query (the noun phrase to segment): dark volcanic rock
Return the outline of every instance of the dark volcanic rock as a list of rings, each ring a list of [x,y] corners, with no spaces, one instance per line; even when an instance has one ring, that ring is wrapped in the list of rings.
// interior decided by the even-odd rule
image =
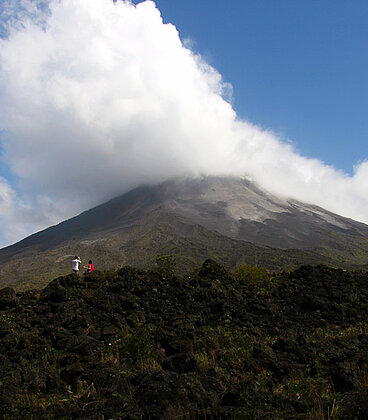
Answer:
[[[290,273],[283,273],[258,283],[237,280],[214,260],[207,260],[193,274],[182,279],[161,274],[156,270],[144,271],[125,266],[117,272],[88,274],[84,277],[71,275],[55,279],[42,292],[30,291],[16,295],[12,289],[0,289],[0,404],[4,418],[141,419],[201,418],[214,419],[324,418],[361,419],[368,418],[368,409],[366,405],[368,368],[368,273],[337,270],[322,266],[303,266]]]
[[[15,290],[9,287],[7,287],[0,290],[0,310],[3,309],[15,306],[17,301],[16,296]]]

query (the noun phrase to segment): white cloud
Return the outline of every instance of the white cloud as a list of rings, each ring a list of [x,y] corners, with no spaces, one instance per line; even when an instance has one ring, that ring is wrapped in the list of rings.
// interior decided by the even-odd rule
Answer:
[[[49,202],[46,198],[39,197],[38,203],[34,201],[31,206],[32,200],[22,201],[17,195],[15,191],[4,178],[0,177],[0,245],[6,245],[22,238],[32,231],[40,229],[46,225],[56,222],[60,216],[57,211],[52,211],[53,204]],[[48,214],[55,215],[49,218]]]
[[[0,42],[0,126],[6,133],[3,139],[4,159],[19,180],[17,191],[29,208],[39,213],[38,223],[27,224],[29,231],[91,207],[144,182],[159,182],[169,177],[184,174],[224,174],[249,175],[270,191],[318,204],[338,213],[368,222],[367,162],[361,162],[352,178],[317,160],[304,158],[270,132],[238,119],[228,100],[233,92],[217,71],[183,45],[175,26],[163,23],[160,13],[153,2],[147,1],[134,6],[130,2],[102,0],[51,0],[47,12],[46,1],[26,2],[40,7],[20,9],[17,0],[8,0],[7,17],[9,36]]]

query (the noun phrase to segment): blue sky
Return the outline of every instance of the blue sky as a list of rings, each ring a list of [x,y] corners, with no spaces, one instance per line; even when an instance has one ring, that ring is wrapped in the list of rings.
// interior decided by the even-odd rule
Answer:
[[[176,24],[182,39],[191,38],[194,42],[194,48],[234,86],[234,107],[240,117],[269,129],[292,141],[295,147],[305,156],[318,158],[331,165],[350,173],[357,162],[368,158],[368,119],[366,114],[368,107],[368,2],[359,0],[350,1],[276,0],[239,0],[228,2],[216,0],[156,0],[165,22]]]

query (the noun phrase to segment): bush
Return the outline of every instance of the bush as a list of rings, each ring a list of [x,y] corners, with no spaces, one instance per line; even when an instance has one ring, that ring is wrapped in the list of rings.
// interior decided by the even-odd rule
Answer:
[[[237,282],[242,283],[253,285],[265,285],[269,282],[270,278],[268,271],[264,268],[259,267],[256,265],[251,265],[243,264],[236,269],[233,274],[234,278]]]
[[[146,362],[150,360],[153,354],[155,348],[151,328],[144,326],[140,326],[130,332],[126,332],[123,339],[121,347],[122,347],[123,356],[128,360],[132,362],[136,366],[143,366]]]
[[[165,277],[172,277],[175,275],[176,269],[176,260],[174,256],[172,255],[166,255],[160,256],[160,255],[156,257],[156,263],[155,267],[153,271],[159,274],[160,276]]]
[[[202,337],[197,338],[197,342],[194,348],[194,355],[200,368],[205,371],[210,367],[220,367],[240,370],[244,369],[252,357],[253,351],[253,346],[252,339],[248,334],[246,328],[237,329],[233,329],[221,326],[216,328],[206,327],[202,329]]]

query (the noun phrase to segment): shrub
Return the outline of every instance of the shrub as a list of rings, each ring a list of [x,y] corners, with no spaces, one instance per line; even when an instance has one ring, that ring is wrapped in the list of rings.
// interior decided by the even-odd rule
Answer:
[[[124,357],[132,362],[137,366],[141,366],[150,360],[153,355],[154,349],[155,348],[151,328],[147,326],[138,326],[136,329],[125,333],[121,346]]]
[[[176,261],[174,256],[172,255],[164,255],[160,256],[160,255],[156,257],[156,263],[154,271],[163,277],[172,277],[175,275],[176,269]]]
[[[236,269],[233,274],[236,281],[240,283],[244,283],[252,285],[265,285],[269,282],[270,278],[268,271],[265,268],[259,267],[256,265],[251,265],[243,264]]]
[[[209,367],[218,365],[219,366],[234,369],[242,369],[246,366],[253,354],[253,343],[245,328],[237,329],[233,329],[220,326],[214,329],[209,327],[204,328],[202,331],[203,336],[197,340],[194,356],[202,370],[206,371]]]

